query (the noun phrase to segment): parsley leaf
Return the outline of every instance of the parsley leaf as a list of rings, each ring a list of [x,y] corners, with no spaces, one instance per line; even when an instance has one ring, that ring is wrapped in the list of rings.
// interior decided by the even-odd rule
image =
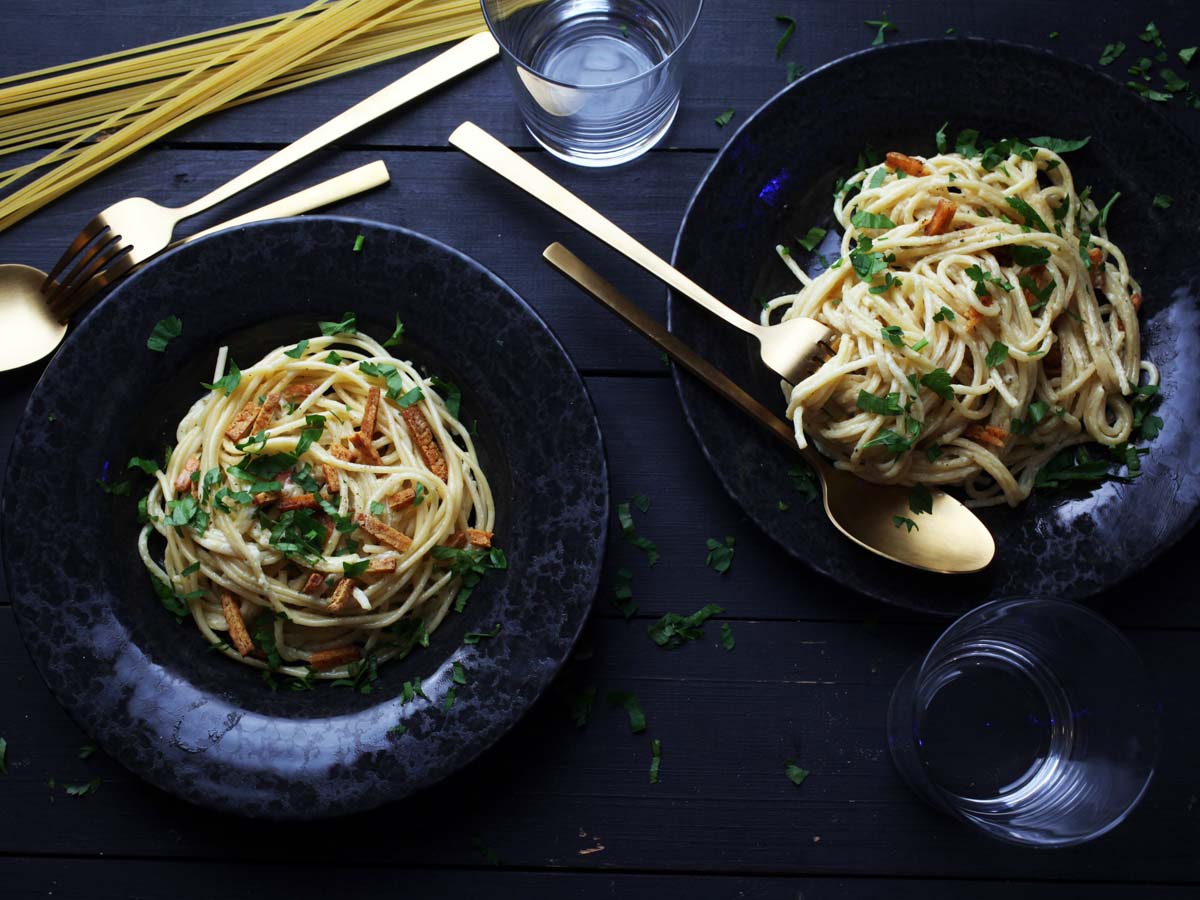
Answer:
[[[882,429],[877,436],[863,445],[863,450],[880,445],[895,455],[898,455],[911,449],[913,444],[901,435],[890,429]]]
[[[895,31],[899,30],[889,21],[881,18],[881,20],[867,20],[863,23],[872,27],[877,27],[877,32],[870,46],[875,46],[882,45],[885,41],[885,33],[889,31]]]
[[[956,316],[953,310],[943,305],[938,312],[932,318],[934,322],[951,321],[955,320]]]
[[[799,78],[804,69],[804,67],[794,62],[787,62],[787,69],[786,74],[787,84],[791,84]]]
[[[657,739],[651,739],[651,761],[649,771],[649,783],[653,784],[658,783],[659,779],[661,756],[661,740]]]
[[[944,400],[948,401],[952,400],[954,395],[951,385],[951,376],[943,368],[939,367],[920,377],[919,381],[921,385],[928,388]]]
[[[720,634],[722,645],[727,651],[731,651],[735,648],[736,642],[729,623],[721,623]]]
[[[949,123],[947,120],[938,130],[935,134],[936,147],[939,153],[946,153],[948,148],[945,130]]]
[[[308,338],[299,342],[296,346],[289,350],[285,351],[284,355],[293,359],[300,359],[303,354],[307,349],[309,342]]]
[[[395,322],[395,326],[391,335],[387,340],[383,342],[382,347],[388,347],[398,345],[401,341],[404,334],[404,326],[400,318],[399,313],[396,313]]]
[[[869,413],[880,415],[899,415],[904,412],[899,402],[900,396],[898,392],[889,393],[886,397],[880,398],[864,390],[860,390],[858,396],[856,404],[859,409]]]
[[[617,513],[624,539],[631,543],[646,554],[648,564],[652,566],[656,564],[660,557],[656,544],[648,539],[639,535],[634,524],[629,503],[618,504]]]
[[[170,316],[156,323],[146,343],[147,348],[156,352],[164,352],[171,340],[179,336],[182,331],[182,323],[178,316]]]
[[[791,783],[797,786],[801,785],[810,773],[810,770],[799,767],[794,759],[789,759],[785,761],[785,774]]]
[[[714,122],[717,126],[722,128],[728,124],[734,116],[735,112],[734,108],[729,108],[718,115],[714,118]]]
[[[8,774],[6,763],[7,741],[2,737],[0,737],[0,774]]]
[[[362,250],[365,240],[364,235],[358,234],[356,237],[352,247],[352,252],[358,253]]]
[[[464,635],[463,642],[465,644],[472,645],[477,644],[482,640],[494,638],[501,632],[501,625],[497,622],[490,632],[470,632]]]
[[[909,509],[915,514],[932,514],[933,499],[930,491],[925,485],[917,484],[911,489],[909,500]]]
[[[1188,48],[1184,48],[1178,51],[1178,58],[1186,65],[1190,65],[1199,48],[1196,45]]]
[[[645,494],[635,494],[630,502],[642,513],[647,513],[651,507],[651,501]]]
[[[345,561],[342,562],[344,576],[350,578],[358,577],[365,573],[370,563],[368,559],[353,563]]]
[[[646,722],[644,713],[636,696],[632,692],[616,691],[610,691],[607,696],[608,703],[613,707],[620,706],[624,707],[628,714],[631,731],[635,733],[645,732]]]
[[[448,414],[457,419],[460,413],[462,396],[460,388],[454,383],[434,375],[430,380],[431,384],[442,398]]]
[[[892,516],[892,522],[895,528],[906,527],[908,532],[910,533],[915,529],[919,530],[919,526],[910,518],[897,515]]]
[[[648,627],[648,634],[658,646],[668,649],[675,649],[690,641],[703,637],[703,624],[707,619],[724,611],[719,605],[709,603],[694,613],[685,616],[677,613],[668,613]]]
[[[859,239],[855,248],[850,254],[851,263],[860,280],[870,281],[874,275],[886,269],[888,260],[883,253],[873,250],[873,244],[870,238],[864,235]]]
[[[852,214],[851,219],[851,224],[857,228],[880,229],[891,229],[896,227],[895,223],[886,215],[872,213],[860,210]]]
[[[341,321],[329,321],[319,322],[318,326],[324,336],[332,336],[343,333],[346,334],[357,334],[357,325],[356,314],[352,312],[344,312]]]
[[[775,49],[775,54],[777,59],[780,57],[784,49],[796,30],[796,22],[793,17],[785,15],[775,15],[776,21],[782,24],[786,24],[785,31],[779,39]]]
[[[1025,224],[1044,232],[1050,232],[1050,230],[1044,221],[1036,211],[1024,200],[1018,197],[1005,197],[1006,202],[1023,218]]]
[[[996,339],[992,344],[985,357],[985,365],[989,368],[993,368],[1001,364],[1008,358],[1009,352],[1009,347]]]
[[[1158,209],[1166,210],[1174,203],[1173,199],[1171,196],[1163,194],[1156,194],[1152,201],[1152,207]]]
[[[64,785],[66,792],[69,796],[82,798],[95,793],[102,783],[102,779],[98,777],[86,783],[82,784]]]
[[[1017,266],[1028,267],[1042,265],[1048,262],[1051,254],[1049,248],[1020,245],[1011,245],[1010,249],[1013,261]],[[1112,200],[1109,204],[1111,207]]]
[[[805,251],[812,252],[825,236],[828,230],[815,226],[809,228],[805,236],[802,238],[797,237],[796,241]]]
[[[152,586],[162,605],[180,622],[189,615],[189,609],[183,598],[178,595],[170,585],[153,575],[150,575]]]
[[[452,561],[450,569],[453,576],[461,579],[454,606],[456,612],[462,612],[470,596],[488,570],[507,570],[507,560],[502,550],[494,547],[489,550],[481,549],[460,549],[437,545],[432,549],[431,554],[434,559]]]
[[[570,709],[571,717],[579,729],[586,726],[593,707],[597,691],[596,685],[590,685],[566,696],[566,700]]]
[[[1080,150],[1090,142],[1090,135],[1078,140],[1064,139],[1046,136],[1029,138],[1029,143],[1035,146],[1044,148],[1059,154]]]
[[[241,373],[231,356],[229,359],[229,368],[227,374],[212,384],[205,383],[201,383],[201,386],[208,390],[217,391],[224,391],[225,395],[230,396],[239,385],[241,380]]]
[[[110,482],[104,479],[96,479],[96,482],[106,494],[114,496],[126,496],[130,494],[131,490],[131,482],[127,479],[114,482]]]
[[[724,543],[714,538],[707,539],[706,546],[709,551],[706,558],[705,564],[719,574],[725,574],[731,567],[734,555],[734,547],[735,539],[731,536],[726,536]]]
[[[972,265],[963,271],[975,284],[975,292],[977,296],[985,297],[989,295],[987,284],[994,284],[1006,293],[1014,290],[1013,285],[1002,278],[993,275],[985,271],[979,265]]]
[[[819,498],[820,490],[815,473],[807,462],[803,462],[790,468],[787,473],[794,489],[800,493],[809,503]]]
[[[897,325],[881,326],[881,337],[895,346],[900,347],[904,346],[903,329]]]

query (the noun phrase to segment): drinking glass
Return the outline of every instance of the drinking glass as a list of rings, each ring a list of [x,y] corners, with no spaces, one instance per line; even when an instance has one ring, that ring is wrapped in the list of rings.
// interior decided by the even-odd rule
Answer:
[[[995,837],[1015,843],[1042,847],[1078,844],[1101,835],[1120,823],[1140,800],[1152,776],[1158,752],[1160,709],[1142,662],[1126,639],[1101,617],[1076,604],[1058,600],[1015,599],[992,602],[963,615],[935,643],[926,656],[903,676],[893,694],[888,716],[889,744],[895,765],[910,787],[927,802]]]
[[[504,67],[512,81],[523,120],[533,137],[553,155],[582,166],[607,166],[627,162],[646,152],[666,134],[678,110],[687,52],[703,0],[481,0],[485,19],[500,48]]]

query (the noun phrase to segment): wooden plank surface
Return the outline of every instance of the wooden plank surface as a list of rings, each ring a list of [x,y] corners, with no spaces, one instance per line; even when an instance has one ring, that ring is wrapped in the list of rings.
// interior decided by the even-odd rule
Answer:
[[[676,651],[661,650],[644,633],[648,621],[594,620],[578,655],[558,683],[560,690],[596,685],[599,697],[590,722],[581,730],[571,722],[559,689],[551,692],[520,725],[479,761],[435,788],[398,805],[343,819],[331,826],[264,825],[193,809],[151,788],[106,758],[77,759],[84,737],[47,698],[3,608],[0,612],[0,670],[8,674],[5,710],[10,772],[1,787],[7,820],[21,826],[0,830],[0,855],[52,854],[310,863],[466,866],[479,864],[478,839],[512,867],[1017,879],[1075,879],[1122,882],[1174,882],[1194,880],[1199,832],[1193,749],[1200,734],[1200,711],[1192,698],[1200,671],[1193,632],[1137,631],[1130,636],[1148,661],[1162,690],[1167,743],[1158,777],[1126,826],[1089,845],[1050,853],[1006,846],[984,839],[922,805],[895,776],[885,744],[884,716],[893,684],[938,632],[937,626],[735,621],[735,650],[722,649],[714,622],[703,639]],[[603,702],[609,690],[634,691],[649,720],[646,734],[631,734],[624,712]],[[661,783],[648,784],[649,738],[662,740]],[[97,793],[84,799],[66,797],[60,785],[105,779]],[[813,771],[800,788],[783,777],[788,757]],[[332,826],[339,840],[314,840]]]
[[[540,262],[548,242],[562,239],[660,318],[665,294],[658,285],[445,145],[447,133],[467,116],[521,149],[532,143],[519,124],[502,74],[495,65],[239,199],[238,205],[190,223],[196,228],[377,157],[392,168],[392,186],[338,207],[337,212],[406,225],[460,248],[497,272],[540,311],[584,372],[605,432],[614,503],[645,492],[654,502],[642,529],[662,550],[662,563],[650,569],[614,528],[605,578],[580,656],[526,720],[471,768],[411,801],[317,827],[264,827],[194,809],[156,791],[101,755],[78,759],[85,738],[49,696],[16,635],[6,594],[0,593],[0,735],[8,739],[10,776],[0,776],[0,896],[264,897],[366,890],[374,878],[411,896],[908,897],[1176,896],[1200,882],[1200,782],[1193,763],[1200,721],[1193,695],[1200,671],[1195,645],[1200,609],[1190,570],[1200,537],[1195,531],[1150,570],[1092,603],[1128,630],[1163,690],[1165,745],[1161,770],[1145,801],[1124,826],[1089,847],[1037,853],[987,842],[917,802],[894,776],[884,743],[883,716],[893,683],[944,625],[855,596],[793,562],[754,529],[722,491],[694,443],[658,355]],[[1172,49],[1200,42],[1193,0],[1161,0],[1146,4],[914,0],[886,11],[874,0],[828,2],[709,0],[693,52],[680,119],[663,148],[613,173],[576,170],[531,151],[531,158],[665,256],[694,185],[732,129],[715,128],[713,115],[733,106],[736,124],[783,85],[787,60],[811,68],[868,45],[873,33],[862,21],[885,15],[900,28],[888,41],[941,36],[948,29],[1029,43],[1093,65],[1105,43],[1123,39],[1131,49],[1108,73],[1123,80],[1146,19],[1155,19]],[[93,211],[132,193],[172,204],[186,202],[410,68],[425,54],[212,118],[116,169],[0,237],[0,258],[47,267]],[[104,4],[6,0],[0,13],[0,76],[290,8],[300,0],[113,0]],[[721,604],[739,642],[732,653],[719,648],[713,623],[705,639],[676,652],[660,651],[645,636],[646,624],[666,611],[689,612],[710,601]],[[0,374],[0,466],[38,369]],[[649,734],[635,736],[602,696],[616,689],[636,691],[650,719]],[[623,564],[632,568],[641,617],[626,624],[610,603],[613,572]],[[590,725],[579,731],[568,719],[560,692],[594,683],[601,697]],[[704,538],[728,534],[738,538],[734,570],[723,579],[704,567]],[[797,34],[776,61],[777,13],[797,18]],[[649,737],[663,740],[662,782],[648,785]],[[1200,113],[1172,107],[1168,116],[1200,140]],[[814,771],[799,789],[781,774],[788,756]],[[60,785],[104,778],[94,797],[66,797]],[[494,849],[504,866],[488,867],[474,839]],[[1070,102],[1048,86],[1046,102]]]

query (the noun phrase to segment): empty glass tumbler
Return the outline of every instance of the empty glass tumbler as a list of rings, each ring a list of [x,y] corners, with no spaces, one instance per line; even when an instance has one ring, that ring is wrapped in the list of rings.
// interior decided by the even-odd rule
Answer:
[[[553,154],[569,162],[586,166],[608,166],[630,161],[650,149],[666,134],[678,111],[687,50],[703,0],[481,0],[485,18],[501,49],[501,58],[512,83],[524,121],[534,138]]]
[[[1058,600],[1005,600],[986,604],[962,616],[937,640],[924,659],[903,676],[894,693],[888,716],[889,745],[897,768],[914,791],[935,806],[997,838],[1026,845],[1065,846],[1093,839],[1119,824],[1140,800],[1153,774],[1158,751],[1160,710],[1147,674],[1135,650],[1112,625],[1080,605]]]

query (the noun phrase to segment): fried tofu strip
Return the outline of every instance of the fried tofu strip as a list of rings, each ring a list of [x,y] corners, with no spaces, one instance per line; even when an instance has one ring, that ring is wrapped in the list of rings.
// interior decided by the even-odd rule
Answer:
[[[198,457],[192,456],[186,460],[183,468],[174,483],[174,488],[177,495],[185,492],[194,491],[196,485],[192,478],[193,474],[198,472],[200,468],[200,461]]]
[[[271,393],[267,397],[254,420],[253,424],[250,430],[250,434],[257,434],[268,427],[279,408],[281,399],[281,394],[277,393]]]
[[[920,176],[926,174],[924,164],[919,160],[901,153],[895,152],[887,152],[885,160],[885,164],[888,168],[901,170],[910,176]]]
[[[991,426],[971,425],[965,430],[965,434],[968,438],[1000,448],[1004,447],[1010,432],[997,426]]]
[[[220,600],[224,617],[228,627],[228,632],[233,645],[241,656],[247,656],[255,649],[247,629],[238,603],[229,591],[221,591]]]
[[[338,469],[334,466],[328,463],[322,463],[321,465],[327,487],[331,493],[340,493],[340,477]]]
[[[361,656],[359,649],[353,646],[346,646],[312,652],[308,661],[312,668],[320,671],[335,668],[359,660]]]
[[[319,503],[316,497],[313,493],[304,493],[294,496],[286,496],[281,499],[278,504],[278,509],[282,511],[286,511],[305,508],[308,509],[314,509],[319,508]]]
[[[431,472],[444,481],[448,481],[448,466],[433,436],[431,427],[424,415],[418,407],[412,406],[400,410],[411,438]]]
[[[940,198],[933,214],[924,227],[924,233],[929,236],[940,235],[950,230],[957,210],[957,202]]]
[[[330,446],[329,452],[336,458],[342,461],[349,462],[355,460],[354,452],[343,446],[338,444]]]
[[[415,489],[406,487],[399,490],[387,498],[387,506],[393,510],[401,510],[410,507],[416,498]]]
[[[352,578],[341,578],[336,585],[326,608],[326,612],[336,615],[340,615],[362,609],[353,595],[355,583]]]
[[[325,583],[325,578],[320,572],[312,572],[302,588],[302,592],[309,595],[318,595],[323,592],[323,588]]]
[[[474,529],[466,529],[466,530],[453,533],[447,540],[445,545],[456,549],[462,549],[468,545],[476,549],[490,549],[493,532]]]
[[[377,418],[381,392],[379,387],[370,387],[359,431],[369,440],[373,439],[377,425]]]
[[[351,435],[350,439],[358,451],[359,456],[365,463],[378,466],[384,463],[375,448],[370,438],[365,437],[363,433],[356,432]]]
[[[366,531],[378,541],[400,552],[406,552],[412,545],[412,539],[373,516],[368,514],[360,514],[357,518],[357,522],[362,529]]]
[[[252,400],[246,403],[230,424],[225,433],[226,437],[235,442],[243,440],[250,432],[251,428],[259,413],[260,409],[258,404]]]
[[[295,402],[302,400],[311,394],[317,385],[300,383],[291,383],[282,391],[282,398],[285,400]]]
[[[254,494],[252,500],[254,506],[264,506],[274,501],[279,498],[281,492],[273,491],[271,492],[262,492]]]
[[[398,566],[398,561],[393,557],[387,558],[372,558],[369,563],[365,573],[367,575],[391,574],[395,572]]]

